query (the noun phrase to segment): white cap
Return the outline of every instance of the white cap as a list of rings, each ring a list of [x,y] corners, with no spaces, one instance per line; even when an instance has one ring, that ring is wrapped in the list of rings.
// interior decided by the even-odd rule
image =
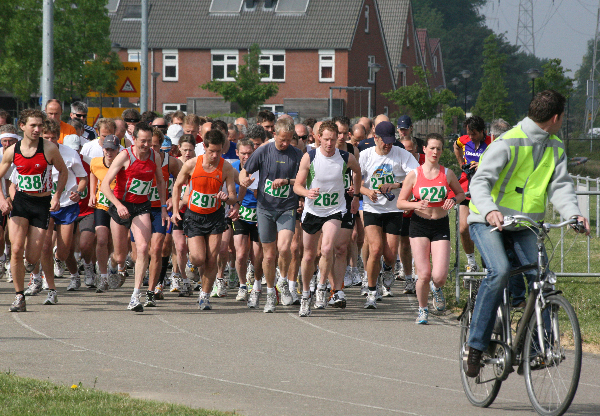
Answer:
[[[172,145],[178,145],[179,141],[179,139],[183,134],[183,130],[181,126],[177,124],[172,124],[168,129],[166,134],[171,140]]]
[[[74,150],[78,151],[80,149],[81,145],[81,141],[79,136],[75,134],[71,134],[64,137],[63,141],[63,145],[64,145],[73,149]]]

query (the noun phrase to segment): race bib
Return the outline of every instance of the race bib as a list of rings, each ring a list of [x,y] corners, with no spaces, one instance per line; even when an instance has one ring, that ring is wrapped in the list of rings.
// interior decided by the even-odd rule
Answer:
[[[446,199],[446,195],[447,195],[445,186],[435,186],[431,187],[419,187],[419,193],[421,200],[425,200],[434,203],[440,202]]]
[[[241,220],[248,222],[257,222],[257,209],[255,208],[249,208],[242,206],[240,206],[239,212],[239,216]]]
[[[97,204],[102,206],[108,208],[112,205],[109,199],[101,192],[99,192]]]
[[[174,181],[173,177],[169,177],[168,185],[168,189],[167,190],[169,194],[172,194],[173,189]]]
[[[18,186],[20,190],[29,191],[42,191],[42,179],[40,174],[28,175],[24,175],[18,174],[17,178],[18,182]],[[56,186],[56,181],[53,185]]]
[[[346,189],[350,188],[351,184],[351,174],[349,173],[345,173],[343,177],[344,183],[344,189]]]
[[[153,188],[152,186],[149,196],[149,200],[153,202],[154,201],[159,201],[160,199],[159,194],[158,187],[154,186]]]
[[[272,188],[273,183],[270,179],[266,179],[264,192],[269,195],[280,198],[288,198],[290,194],[290,185],[287,184],[275,189]]]
[[[314,204],[315,206],[324,207],[328,207],[337,205],[339,201],[339,194],[337,193],[320,193],[316,199],[314,200]]]
[[[216,208],[218,199],[216,194],[203,194],[193,190],[191,198],[191,205],[201,208]]]
[[[393,184],[394,182],[394,175],[384,175],[380,177],[372,177],[370,178],[372,190],[377,190],[381,187],[380,186],[386,183],[389,184]]]
[[[133,179],[131,182],[128,192],[132,194],[141,196],[148,195],[152,187],[152,181],[142,181],[138,179]]]
[[[88,194],[88,187],[86,186],[82,192],[82,196],[81,194],[80,199],[82,199],[82,200],[86,198],[87,198]]]

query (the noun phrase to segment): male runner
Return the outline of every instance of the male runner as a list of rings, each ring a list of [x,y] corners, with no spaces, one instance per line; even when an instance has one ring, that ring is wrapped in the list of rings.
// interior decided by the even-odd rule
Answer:
[[[87,125],[88,108],[86,104],[80,101],[75,101],[70,106],[71,110],[70,117],[72,119],[78,120],[82,123],[84,127],[84,131],[82,137],[89,141],[96,139],[96,133],[93,127]]]

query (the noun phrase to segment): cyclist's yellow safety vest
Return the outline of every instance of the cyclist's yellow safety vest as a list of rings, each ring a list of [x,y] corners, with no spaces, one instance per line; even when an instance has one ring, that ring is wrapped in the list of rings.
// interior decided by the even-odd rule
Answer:
[[[511,158],[500,174],[491,191],[491,196],[503,215],[526,214],[536,221],[544,219],[547,196],[547,189],[557,164],[564,152],[561,140],[555,135],[550,135],[545,152],[535,161],[532,154],[534,142],[527,137],[519,125],[504,134],[501,139],[510,146]],[[469,207],[473,212],[480,214],[471,200]],[[485,164],[485,156],[480,163]]]

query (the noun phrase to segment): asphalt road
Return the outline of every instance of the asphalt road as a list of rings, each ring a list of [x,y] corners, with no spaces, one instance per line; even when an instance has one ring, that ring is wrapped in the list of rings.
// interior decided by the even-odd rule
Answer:
[[[68,385],[81,383],[85,386],[112,392],[123,392],[135,397],[180,403],[191,406],[235,412],[244,415],[383,415],[396,414],[419,415],[534,415],[527,396],[523,378],[514,373],[504,384],[494,404],[488,409],[473,408],[467,401],[460,382],[457,358],[459,327],[450,315],[430,315],[430,325],[416,326],[416,297],[403,295],[385,299],[376,310],[364,310],[358,288],[349,288],[348,309],[315,311],[310,318],[298,318],[298,306],[286,307],[278,306],[275,314],[263,314],[264,293],[260,310],[248,310],[244,303],[235,302],[232,290],[227,298],[212,300],[213,311],[198,311],[195,298],[180,298],[168,292],[157,308],[135,313],[126,310],[131,290],[131,280],[123,288],[102,294],[83,288],[75,292],[66,292],[67,278],[58,281],[59,305],[43,306],[44,294],[27,299],[28,313],[7,313],[14,294],[12,284],[0,283],[0,370]],[[570,414],[600,415],[600,356],[585,354],[582,377]]]

